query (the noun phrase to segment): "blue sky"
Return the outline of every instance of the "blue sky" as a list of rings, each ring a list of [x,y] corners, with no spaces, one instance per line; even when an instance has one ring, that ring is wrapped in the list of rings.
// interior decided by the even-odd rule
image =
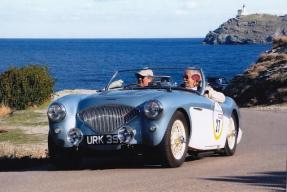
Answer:
[[[221,23],[236,15],[237,9],[241,8],[246,3],[247,13],[267,13],[280,15],[287,14],[287,0],[1,0],[0,7],[0,38],[160,38],[173,37],[177,38],[194,37],[204,37],[208,31],[213,30],[218,27]]]

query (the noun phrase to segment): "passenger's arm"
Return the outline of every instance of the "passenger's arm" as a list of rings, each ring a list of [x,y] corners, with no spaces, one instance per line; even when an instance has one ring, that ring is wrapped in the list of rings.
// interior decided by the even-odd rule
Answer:
[[[223,93],[216,91],[211,87],[210,86],[206,86],[206,96],[211,99],[218,102],[223,103],[225,100],[225,95]]]

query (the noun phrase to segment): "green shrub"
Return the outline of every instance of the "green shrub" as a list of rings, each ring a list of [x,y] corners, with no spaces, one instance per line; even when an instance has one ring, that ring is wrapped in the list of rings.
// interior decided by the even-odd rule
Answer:
[[[47,67],[40,66],[36,65],[30,65],[20,68],[12,68],[5,72],[0,75],[0,104],[16,109],[26,109],[28,106],[39,105],[49,99],[53,91],[54,79],[49,75]]]

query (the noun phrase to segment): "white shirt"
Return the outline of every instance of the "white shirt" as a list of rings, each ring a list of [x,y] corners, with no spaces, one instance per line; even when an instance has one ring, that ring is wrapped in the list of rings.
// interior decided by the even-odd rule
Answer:
[[[214,90],[211,86],[207,85],[205,88],[205,92],[206,90],[207,92],[205,95],[209,98],[215,101],[222,103],[225,101],[225,95],[222,93]]]

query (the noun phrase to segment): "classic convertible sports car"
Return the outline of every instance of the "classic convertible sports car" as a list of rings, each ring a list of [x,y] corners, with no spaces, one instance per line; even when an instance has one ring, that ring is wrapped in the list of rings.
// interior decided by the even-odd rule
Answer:
[[[130,151],[146,156],[152,154],[157,156],[163,166],[170,167],[178,167],[184,162],[186,155],[203,151],[214,151],[229,156],[234,154],[242,134],[240,127],[240,112],[234,100],[226,96],[225,103],[219,103],[208,98],[204,94],[206,83],[203,71],[198,68],[191,68],[198,71],[201,76],[200,88],[196,91],[182,87],[184,68],[158,68],[153,70],[154,74],[150,83],[144,87],[139,86],[135,75],[138,70],[127,70],[117,71],[103,89],[92,95],[78,94],[69,95],[58,99],[51,103],[48,109],[49,129],[48,142],[49,156],[57,166],[75,166],[84,155],[95,155],[104,153],[112,153],[124,151]]]

